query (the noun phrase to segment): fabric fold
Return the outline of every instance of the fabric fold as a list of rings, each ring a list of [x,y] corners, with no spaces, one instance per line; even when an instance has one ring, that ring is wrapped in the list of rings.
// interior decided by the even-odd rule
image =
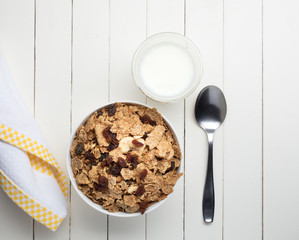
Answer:
[[[6,194],[21,208],[29,215],[52,230],[55,231],[60,224],[67,213],[67,184],[65,176],[49,150],[36,122],[22,100],[3,60],[0,55],[0,184]]]

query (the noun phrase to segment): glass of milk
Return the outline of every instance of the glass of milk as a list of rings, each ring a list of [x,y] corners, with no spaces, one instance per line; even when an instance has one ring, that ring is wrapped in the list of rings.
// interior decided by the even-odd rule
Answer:
[[[202,74],[202,61],[201,56],[196,46],[187,38],[181,34],[173,33],[160,33],[150,37],[139,46],[134,56],[132,63],[132,71],[133,77],[137,85],[145,95],[154,100],[161,102],[172,102],[177,101],[186,97],[193,92],[200,82]]]

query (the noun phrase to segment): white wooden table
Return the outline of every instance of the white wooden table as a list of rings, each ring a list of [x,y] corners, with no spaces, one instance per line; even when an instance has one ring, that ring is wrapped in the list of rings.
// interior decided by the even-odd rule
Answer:
[[[16,83],[26,103],[36,118],[58,161],[66,172],[66,157],[67,146],[72,129],[91,110],[110,101],[125,100],[134,100],[156,107],[173,123],[184,145],[185,162],[183,179],[179,182],[175,192],[159,209],[145,216],[134,218],[115,218],[96,212],[82,201],[71,187],[69,197],[69,214],[55,234],[33,220],[11,202],[4,193],[0,190],[0,239],[21,240],[55,239],[62,240],[102,239],[117,240],[177,240],[182,239],[223,240],[299,240],[299,149],[298,144],[299,126],[299,0],[89,0],[0,0],[0,51],[6,60]],[[197,90],[185,100],[172,104],[159,104],[148,99],[138,90],[132,79],[130,67],[133,54],[138,45],[150,35],[166,31],[177,32],[185,35],[195,42],[203,56],[204,70],[203,78]],[[227,98],[228,112],[225,123],[217,133],[215,141],[214,170],[216,200],[215,221],[210,225],[203,224],[201,204],[207,159],[207,142],[204,133],[196,124],[193,118],[193,108],[198,91],[211,83],[223,89]]]

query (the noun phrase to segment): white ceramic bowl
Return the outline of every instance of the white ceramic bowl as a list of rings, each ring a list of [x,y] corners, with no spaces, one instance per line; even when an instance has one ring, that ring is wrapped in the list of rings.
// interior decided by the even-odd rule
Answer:
[[[90,199],[82,193],[82,191],[78,189],[76,181],[74,177],[73,178],[73,173],[71,167],[71,163],[70,148],[74,139],[78,127],[84,124],[94,112],[98,110],[106,107],[113,103],[109,103],[109,104],[103,106],[91,112],[74,130],[72,134],[70,142],[68,146],[67,153],[67,171],[72,185],[76,191],[83,201],[96,210],[105,214],[107,214],[111,216],[122,217],[130,217],[139,216],[142,214],[139,212],[134,213],[116,212],[110,212],[102,207],[101,205],[95,203]],[[163,200],[152,205],[146,209],[145,213],[148,213],[152,211],[162,205],[172,193],[170,194],[169,194],[167,198]],[[174,129],[167,119],[160,113],[171,131],[172,131],[174,139],[178,142],[180,148],[180,150],[182,145],[180,143],[175,133]],[[120,103],[125,103],[139,105],[151,108],[150,106],[135,102],[125,101],[117,101]],[[181,171],[181,167],[183,163],[183,157],[181,160],[180,168],[179,166],[178,173],[182,172]],[[177,183],[174,187],[174,192],[176,188]]]
[[[136,84],[143,93],[150,98],[159,102],[174,102],[187,97],[189,95],[194,91],[200,82],[202,75],[202,59],[199,51],[194,43],[189,39],[181,34],[164,32],[156,34],[146,39],[137,49],[132,61],[132,74]],[[148,72],[142,74],[145,66],[149,66],[149,62],[145,65],[145,56],[149,56],[150,52],[152,66],[146,71]],[[169,95],[164,95],[161,93],[174,87],[178,92]],[[153,51],[154,47],[158,47],[158,49],[162,49],[163,53],[162,55],[156,55],[153,58]],[[163,83],[163,78],[165,71],[161,69],[167,69],[169,73],[166,78],[166,82]],[[159,85],[164,86],[164,90],[158,88],[159,94],[154,88]],[[173,68],[178,69],[183,69],[181,74],[177,75],[180,71],[176,71],[171,72]],[[169,46],[175,46],[176,52],[169,50]],[[180,75],[178,82],[172,82],[173,79]],[[146,83],[144,81],[144,76],[149,76],[149,74],[155,74],[147,78]],[[191,71],[184,70],[184,66],[191,67]],[[186,59],[186,65],[178,61]],[[189,83],[185,85],[181,84],[188,79]],[[158,79],[156,83],[153,83],[153,78]],[[180,93],[179,86],[184,88]],[[175,55],[175,52],[183,54],[181,55]],[[173,63],[170,62],[174,59]],[[191,63],[192,67],[188,64]],[[154,52],[157,53],[157,49]]]

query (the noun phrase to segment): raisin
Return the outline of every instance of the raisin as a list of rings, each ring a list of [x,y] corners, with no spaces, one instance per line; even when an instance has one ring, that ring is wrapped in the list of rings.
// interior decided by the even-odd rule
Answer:
[[[109,139],[110,141],[110,131],[111,127],[106,127],[102,132],[103,137],[107,140],[107,143]]]
[[[78,143],[76,147],[75,148],[75,153],[76,155],[80,155],[84,150],[84,144],[82,143]]]
[[[112,157],[110,156],[109,155],[106,159],[108,165],[110,165],[113,161]]]
[[[144,200],[145,201],[141,201],[140,205],[140,209],[139,209],[142,215],[143,213],[144,215],[144,211],[145,213],[147,206],[148,208],[148,202]]]
[[[108,151],[112,151],[114,149],[118,147],[119,142],[116,137],[116,133],[113,133],[110,131],[111,127],[108,127],[104,129],[102,133],[104,137],[109,144],[109,146],[107,148]]]
[[[175,162],[173,161],[171,161],[171,165],[166,171],[166,173],[171,171],[175,169]]]
[[[131,164],[133,169],[135,169],[137,167],[138,163],[138,156],[137,155],[133,155]]]
[[[127,163],[126,160],[121,157],[118,157],[118,162],[117,163],[123,168],[127,167]]]
[[[106,127],[102,132],[103,137],[105,138],[108,143],[111,143],[112,139],[111,130],[110,132],[111,127]]]
[[[153,126],[156,126],[156,121],[152,120],[148,115],[143,115],[145,116],[140,116],[140,119],[143,124],[149,124]]]
[[[111,144],[116,145],[118,146],[119,142],[116,137],[116,133],[112,133],[112,139]]]
[[[137,167],[138,163],[139,162],[133,162],[131,165],[132,169],[135,169]]]
[[[122,168],[118,163],[114,163],[113,161],[113,163],[110,167],[110,172],[112,175],[117,177],[118,175],[119,177]]]
[[[139,141],[134,139],[132,142],[136,147],[142,147],[144,145],[141,141],[140,143]]]
[[[128,163],[131,163],[131,160],[132,156],[130,152],[128,152],[126,156],[126,159]]]
[[[135,194],[137,196],[141,196],[145,193],[145,189],[143,184],[139,184]]]
[[[101,153],[101,157],[99,159],[100,163],[101,162],[108,156],[110,155],[107,153]]]
[[[90,150],[85,153],[85,158],[91,161],[92,162],[96,161],[96,159],[91,151]]]
[[[108,180],[107,178],[103,176],[99,176],[98,181],[100,183],[96,184],[96,190],[103,192],[106,192],[108,189]]]
[[[110,104],[107,108],[108,112],[108,116],[114,116],[116,112],[116,105],[114,104]]]
[[[100,110],[97,110],[97,117],[101,116],[103,113],[102,109],[98,109]]]
[[[105,167],[109,167],[113,161],[111,156],[107,156],[101,163],[101,167],[104,168]]]
[[[115,176],[118,177],[116,176],[120,176],[121,169],[127,166],[127,164],[126,160],[120,157],[119,157],[117,162],[115,163],[116,162],[112,162],[112,165],[110,167],[110,173]]]
[[[117,136],[116,133],[113,133],[110,131],[111,127],[108,127],[103,130],[102,134],[106,140],[111,146],[110,148],[114,149],[118,146],[119,142],[116,137]],[[115,145],[116,147],[114,147]],[[111,151],[110,149],[109,151]]]
[[[114,149],[118,147],[118,144],[115,144],[111,143],[107,148],[108,151],[112,151]]]
[[[131,163],[137,160],[138,156],[137,155],[133,155],[129,152],[130,153],[127,153],[126,159],[128,163]]]
[[[137,155],[133,155],[129,153],[127,155],[127,162],[130,163],[131,163],[131,168],[134,169],[137,167],[138,163],[138,157]]]
[[[141,181],[142,180],[146,178],[145,177],[147,176],[147,171],[148,170],[144,169],[139,173],[139,177]]]

